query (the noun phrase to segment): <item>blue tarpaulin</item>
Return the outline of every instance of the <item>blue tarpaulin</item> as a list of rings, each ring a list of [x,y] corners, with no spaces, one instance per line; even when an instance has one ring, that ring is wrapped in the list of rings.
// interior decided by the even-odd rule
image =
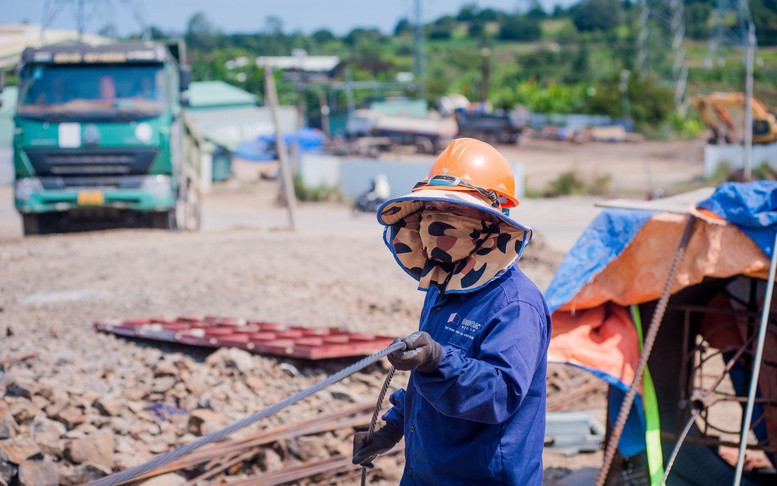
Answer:
[[[777,182],[771,181],[758,181],[746,183],[725,183],[719,186],[712,196],[698,204],[699,208],[707,209],[719,215],[738,226],[745,233],[770,257],[773,253],[774,236],[777,225]]]
[[[241,143],[235,151],[233,152],[235,156],[252,161],[261,162],[272,161],[277,159],[274,134],[267,134],[258,137],[253,140]],[[308,128],[304,128],[293,132],[284,134],[284,140],[285,144],[289,149],[296,144],[300,153],[320,153],[324,144],[324,136],[320,130]]]
[[[585,231],[570,251],[566,254],[545,295],[550,311],[554,311],[567,302],[587,283],[622,252],[648,219],[652,216],[653,212],[621,209],[607,209],[598,215]]]

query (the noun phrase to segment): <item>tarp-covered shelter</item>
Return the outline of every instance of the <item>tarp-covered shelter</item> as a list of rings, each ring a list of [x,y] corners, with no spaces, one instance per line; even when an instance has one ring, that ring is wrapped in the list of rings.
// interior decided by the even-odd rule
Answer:
[[[718,375],[726,375],[734,389],[727,398],[747,396],[754,335],[764,296],[777,227],[777,183],[764,181],[748,183],[726,183],[716,188],[649,202],[612,201],[595,219],[565,257],[545,295],[553,316],[553,334],[548,359],[584,368],[611,384],[609,412],[611,420],[634,377],[647,323],[665,286],[686,224],[693,219],[692,229],[670,290],[671,298],[662,319],[640,392],[617,448],[622,458],[633,458],[632,463],[651,462],[644,484],[655,484],[663,472],[662,455],[665,462],[693,405],[704,407],[717,403],[718,391],[708,384],[694,384],[703,364],[711,364],[710,349],[717,349],[715,356],[721,363]],[[732,484],[733,468],[709,448],[719,446],[705,439],[724,437],[723,428],[697,426],[681,448],[667,484]],[[777,326],[772,316],[759,382],[758,397],[752,425],[761,448],[774,465],[777,427]],[[762,484],[763,477],[749,473],[742,484]],[[767,475],[765,481],[774,481],[776,477]]]

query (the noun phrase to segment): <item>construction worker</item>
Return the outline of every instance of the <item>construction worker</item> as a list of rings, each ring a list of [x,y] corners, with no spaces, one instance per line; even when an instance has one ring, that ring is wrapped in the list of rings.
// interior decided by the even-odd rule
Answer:
[[[378,220],[386,226],[384,239],[399,265],[419,283],[419,290],[427,291],[421,315],[419,330],[402,339],[407,348],[387,356],[394,368],[412,371],[407,388],[398,390],[389,397],[393,406],[383,417],[385,423],[368,442],[366,432],[358,432],[354,438],[353,463],[369,465],[376,455],[389,451],[404,435],[406,460],[401,484],[542,485],[542,455],[545,427],[545,385],[547,349],[551,335],[550,315],[542,294],[516,265],[533,232],[510,217],[508,209],[517,205],[513,175],[507,160],[491,145],[472,138],[455,139],[438,157],[425,181],[418,183],[410,194],[389,200],[378,209]]]

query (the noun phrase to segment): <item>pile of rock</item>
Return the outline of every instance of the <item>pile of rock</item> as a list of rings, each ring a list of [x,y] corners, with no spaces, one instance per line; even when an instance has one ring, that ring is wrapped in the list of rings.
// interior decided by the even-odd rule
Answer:
[[[37,342],[37,356],[6,368],[0,380],[0,486],[17,482],[23,485],[80,484],[141,464],[157,454],[169,451],[281,400],[324,379],[333,371],[251,354],[237,348],[221,348],[202,360],[180,351],[165,352],[153,347],[142,347],[111,336],[100,336],[103,345],[114,349],[115,353],[100,353],[113,358],[95,362],[79,359],[75,353],[60,350],[45,355],[46,344]],[[351,403],[375,400],[384,372],[377,364],[370,372],[356,375],[264,420],[253,429],[300,421]],[[317,436],[297,438],[293,443],[270,447],[248,471],[281,469],[292,462],[349,453],[351,429]],[[167,476],[168,485],[183,481],[183,476]]]

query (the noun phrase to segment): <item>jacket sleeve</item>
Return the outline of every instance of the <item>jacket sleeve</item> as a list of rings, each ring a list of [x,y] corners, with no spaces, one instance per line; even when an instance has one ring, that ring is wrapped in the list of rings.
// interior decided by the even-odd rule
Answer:
[[[515,413],[528,392],[534,375],[544,358],[548,340],[547,321],[534,306],[523,302],[511,302],[495,313],[484,330],[488,334],[483,337],[476,357],[468,357],[465,351],[451,345],[444,345],[444,356],[438,369],[432,373],[413,372],[416,391],[443,415],[490,424],[502,423]]]
[[[393,407],[388,410],[382,417],[387,424],[391,425],[404,433],[404,413],[405,391],[404,389],[398,389],[390,395],[389,400]]]

